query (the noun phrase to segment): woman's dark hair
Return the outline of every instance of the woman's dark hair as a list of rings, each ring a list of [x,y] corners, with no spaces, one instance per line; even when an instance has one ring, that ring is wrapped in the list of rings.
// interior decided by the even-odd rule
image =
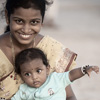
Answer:
[[[47,67],[49,65],[48,62],[48,61],[45,54],[43,53],[44,52],[37,48],[28,48],[30,49],[26,49],[22,51],[16,56],[15,61],[15,69],[16,73],[20,74],[21,73],[20,70],[20,65],[21,65],[29,61],[31,61],[35,59],[41,59],[42,60],[44,65]]]
[[[14,13],[15,9],[20,8],[21,7],[26,9],[29,8],[33,8],[39,10],[40,10],[42,17],[42,22],[43,22],[46,9],[46,6],[52,4],[52,1],[42,0],[6,0],[5,9],[7,10],[8,16],[7,14],[9,22],[10,20],[10,15]],[[10,31],[10,27],[9,29],[8,25],[5,32]]]

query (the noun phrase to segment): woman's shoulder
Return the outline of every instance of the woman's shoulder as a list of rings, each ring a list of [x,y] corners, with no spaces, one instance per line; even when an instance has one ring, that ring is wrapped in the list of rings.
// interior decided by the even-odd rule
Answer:
[[[8,39],[9,35],[8,33],[3,33],[5,34],[1,34],[0,37],[0,49],[3,45],[3,47],[7,44],[9,43],[9,37]]]
[[[51,43],[61,43],[59,41],[52,37],[48,35],[44,35],[44,36],[39,34],[39,36],[38,36],[40,39],[39,43],[40,41],[41,43],[41,41],[46,43],[50,42],[49,43],[53,42]]]
[[[2,41],[3,43],[4,41],[4,43],[8,41],[9,39],[9,33],[3,33],[5,34],[1,34],[0,37],[0,45]]]

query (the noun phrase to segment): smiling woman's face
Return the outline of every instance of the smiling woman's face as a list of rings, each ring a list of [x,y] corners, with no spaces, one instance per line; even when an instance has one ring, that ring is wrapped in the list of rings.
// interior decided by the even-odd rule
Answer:
[[[41,10],[38,10],[31,8],[26,9],[22,8],[18,8],[17,10],[16,8],[13,14],[11,14],[10,18],[10,22],[8,21],[8,17],[7,19],[7,23],[8,23],[10,27],[10,31],[14,39],[16,39],[18,43],[19,42],[21,44],[30,44],[33,40],[36,35],[37,34],[39,33],[42,25],[42,17],[40,11]]]

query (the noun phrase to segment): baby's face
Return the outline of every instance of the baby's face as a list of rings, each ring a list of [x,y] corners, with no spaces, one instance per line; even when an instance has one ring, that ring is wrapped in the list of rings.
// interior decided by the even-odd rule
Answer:
[[[38,88],[39,87],[46,81],[48,73],[49,73],[49,66],[47,67],[44,65],[41,59],[35,59],[31,61],[29,61],[25,63],[20,66],[21,72],[21,76],[24,82],[31,87]]]

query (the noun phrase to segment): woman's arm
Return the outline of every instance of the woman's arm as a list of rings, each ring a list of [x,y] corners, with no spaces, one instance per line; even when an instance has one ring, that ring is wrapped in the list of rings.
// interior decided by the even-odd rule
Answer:
[[[66,93],[67,97],[66,100],[77,100],[73,91],[70,85],[66,87]]]

